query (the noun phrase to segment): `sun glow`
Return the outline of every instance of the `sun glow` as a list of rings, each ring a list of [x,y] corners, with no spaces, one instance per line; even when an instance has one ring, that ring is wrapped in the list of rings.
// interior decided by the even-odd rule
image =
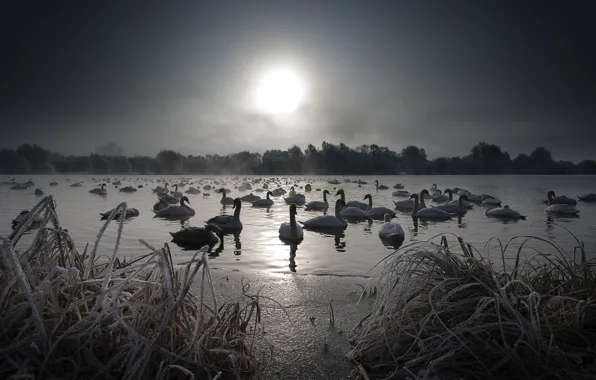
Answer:
[[[305,90],[303,82],[292,70],[286,69],[275,69],[267,72],[261,77],[256,89],[255,99],[257,107],[264,112],[274,114],[283,114],[292,113],[296,111],[304,100]]]

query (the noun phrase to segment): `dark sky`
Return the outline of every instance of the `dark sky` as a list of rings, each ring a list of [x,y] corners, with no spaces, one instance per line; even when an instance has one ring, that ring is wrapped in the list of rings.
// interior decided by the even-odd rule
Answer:
[[[596,25],[591,1],[424,1],[361,1],[339,0],[315,1],[110,1],[42,1],[15,1],[1,10],[2,54],[0,61],[0,125],[3,131],[0,146],[14,147],[23,142],[33,142],[63,153],[84,154],[111,140],[123,146],[126,154],[154,154],[162,148],[175,149],[187,154],[226,153],[247,149],[260,150],[328,141],[357,145],[374,143],[398,150],[412,143],[425,148],[430,156],[466,154],[480,140],[501,145],[513,155],[544,144],[560,159],[596,158]],[[291,66],[307,87],[304,102],[295,113],[280,118],[249,108],[256,78],[275,65]]]

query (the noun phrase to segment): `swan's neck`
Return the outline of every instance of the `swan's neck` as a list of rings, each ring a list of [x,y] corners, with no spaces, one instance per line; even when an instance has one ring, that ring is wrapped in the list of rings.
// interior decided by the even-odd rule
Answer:
[[[342,190],[342,192],[340,192],[341,201],[342,199],[345,203],[345,194]]]
[[[294,213],[291,212],[290,215],[290,232],[292,237],[296,237],[297,235],[297,228],[296,221]]]
[[[270,193],[268,192],[266,197],[268,201],[269,199],[270,201]]]
[[[337,202],[335,208],[335,215],[338,220],[343,221],[343,218],[341,214],[341,210],[342,204],[341,206],[340,202]]]
[[[415,197],[414,200],[414,207],[412,212],[413,213],[411,214],[415,216],[418,212],[419,206],[419,201],[417,197]]]
[[[453,199],[453,197],[452,192],[448,192],[449,197],[449,201],[452,201]]]
[[[415,200],[415,204],[420,206],[421,209],[426,208],[425,202],[424,199],[424,194],[421,194],[418,201],[418,199]]]
[[[234,213],[234,217],[235,219],[239,219],[240,212],[241,208],[240,204],[238,204],[235,209]]]
[[[225,190],[222,189],[222,200],[226,197],[226,193]]]
[[[458,206],[459,208],[463,208],[463,199],[464,198],[460,197],[458,202]]]
[[[372,208],[372,197],[368,197],[368,206],[367,211],[371,210]]]

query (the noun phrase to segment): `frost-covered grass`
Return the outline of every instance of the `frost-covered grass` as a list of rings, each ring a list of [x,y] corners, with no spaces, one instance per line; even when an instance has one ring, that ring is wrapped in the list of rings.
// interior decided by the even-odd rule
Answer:
[[[253,336],[249,336],[259,318],[258,298],[243,304],[235,302],[217,305],[204,250],[198,251],[184,267],[175,268],[167,244],[159,250],[142,241],[150,253],[133,261],[121,261],[116,257],[124,223],[120,221],[117,240],[113,251],[103,258],[98,251],[99,241],[115,214],[126,209],[126,204],[119,205],[100,231],[93,248],[78,252],[67,231],[60,227],[52,197],[45,197],[28,215],[28,219],[19,225],[9,237],[0,239],[0,378],[87,379],[188,379],[252,377],[261,369],[252,352]],[[36,215],[43,215],[45,221],[28,249],[17,251],[13,249]]]
[[[490,252],[479,252],[460,240],[450,247],[444,235],[440,244],[429,242],[412,244],[397,251],[382,261],[371,287],[376,286],[377,296],[373,312],[354,329],[351,336],[352,349],[348,355],[368,378],[416,379],[596,379],[596,300],[596,280],[595,261],[587,259],[584,246],[579,242],[572,251],[566,251],[554,243],[538,237],[517,237],[504,244],[494,238]],[[557,254],[541,253],[533,243]],[[488,257],[499,257],[499,263],[491,262]]]

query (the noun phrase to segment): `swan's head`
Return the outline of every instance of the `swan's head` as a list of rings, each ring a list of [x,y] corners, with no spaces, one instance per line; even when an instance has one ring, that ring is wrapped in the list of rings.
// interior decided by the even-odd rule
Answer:
[[[509,205],[505,205],[504,207],[505,209],[509,209]]]
[[[335,196],[339,196],[343,194],[344,194],[344,190],[343,189],[339,189],[336,194]]]
[[[460,196],[460,200],[466,200],[467,202],[468,198],[466,194],[463,194]]]
[[[367,200],[368,199],[372,200],[372,198],[371,194],[366,194],[363,199],[363,200]]]
[[[378,180],[375,180],[375,184],[377,187],[379,183]]]
[[[323,194],[330,194],[330,193],[326,188],[323,192]]]
[[[274,196],[274,194],[270,191],[267,192],[267,197],[272,196]]]
[[[412,194],[410,197],[410,199],[414,199],[416,202],[418,199],[418,194]]]
[[[107,186],[106,185],[104,182],[101,186],[102,190],[103,189]]]
[[[337,199],[336,201],[336,205],[338,205],[342,207],[346,206],[346,202],[345,201],[341,199]]]
[[[447,189],[443,192],[446,194],[448,194],[452,195],[453,193],[451,189]]]
[[[290,215],[297,215],[296,205],[292,203],[289,208],[290,212]]]
[[[555,192],[551,190],[552,191],[548,191],[547,196],[549,198],[555,197]]]
[[[188,197],[184,196],[180,199],[180,201],[181,203],[186,202],[190,204]]]
[[[290,190],[292,191],[296,191],[295,190],[294,186],[291,186]]]
[[[235,198],[234,201],[232,209],[239,208],[241,207],[241,199],[239,198]]]
[[[391,221],[391,217],[390,214],[386,213],[384,215],[384,222],[389,222]]]
[[[427,189],[423,189],[420,193],[420,196],[427,195],[429,195],[429,193]]]

